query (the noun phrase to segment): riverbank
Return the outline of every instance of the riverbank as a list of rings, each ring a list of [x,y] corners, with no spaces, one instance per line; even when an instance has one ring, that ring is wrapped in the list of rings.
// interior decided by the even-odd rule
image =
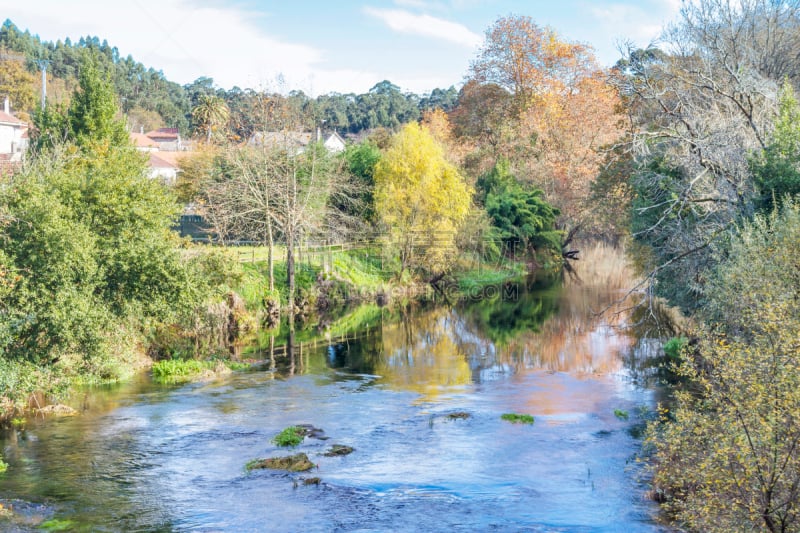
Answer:
[[[228,288],[195,311],[193,319],[182,324],[166,323],[149,325],[148,333],[137,333],[134,324],[126,334],[127,342],[107,357],[114,370],[73,365],[66,360],[46,365],[0,359],[0,382],[6,384],[6,390],[0,393],[0,424],[9,425],[15,417],[34,414],[45,405],[63,403],[76,388],[123,381],[151,368],[154,362],[164,361],[158,369],[159,379],[184,381],[219,373],[240,364],[242,345],[250,343],[260,335],[274,336],[287,327],[285,312],[287,300],[285,255],[282,249],[276,248],[273,268],[275,290],[270,293],[266,247],[225,248],[194,245],[182,252],[187,257],[203,265],[215,286]],[[483,298],[485,289],[525,275],[527,267],[522,262],[484,263],[460,259],[451,274],[436,280],[399,276],[385,263],[377,249],[342,250],[300,256],[297,260],[295,321],[303,336],[340,335],[362,326],[377,309],[442,298],[448,301]],[[370,304],[363,308],[353,309],[362,304]]]

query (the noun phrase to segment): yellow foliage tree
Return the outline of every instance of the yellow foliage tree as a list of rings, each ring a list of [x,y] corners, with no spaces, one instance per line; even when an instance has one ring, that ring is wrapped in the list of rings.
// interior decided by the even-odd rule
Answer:
[[[459,227],[467,217],[471,203],[472,191],[454,166],[446,160],[443,149],[427,128],[415,123],[409,123],[393,137],[391,145],[376,167],[375,178],[375,199],[376,211],[388,229],[388,243],[390,248],[400,253],[401,273],[407,269],[419,269],[432,273],[440,273],[447,270],[455,254],[455,237]]]
[[[5,96],[9,97],[11,105],[16,112],[30,113],[33,109],[35,102],[34,85],[34,77],[25,67],[24,56],[17,56],[0,47],[0,104]]]

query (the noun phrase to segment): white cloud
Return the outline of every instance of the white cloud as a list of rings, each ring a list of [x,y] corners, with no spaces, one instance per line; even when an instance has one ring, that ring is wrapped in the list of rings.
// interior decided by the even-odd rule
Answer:
[[[401,9],[379,9],[371,7],[365,7],[363,11],[369,15],[379,19],[396,32],[436,38],[471,48],[478,47],[482,42],[482,36],[473,32],[463,25],[454,22],[424,14],[415,14]]]
[[[200,6],[189,0],[133,0],[126,2],[91,0],[68,2],[61,0],[37,0],[37,2],[18,2],[5,6],[3,16],[9,18],[19,27],[40,35],[45,40],[55,40],[69,37],[74,41],[87,34],[96,35],[117,47],[124,56],[131,54],[138,61],[163,71],[168,79],[186,84],[201,76],[210,76],[222,87],[262,87],[282,73],[289,88],[310,86],[316,94],[337,90],[349,90],[350,84],[361,78],[375,79],[368,73],[351,70],[325,70],[323,51],[304,44],[289,42],[272,37],[257,27],[254,22],[265,14],[236,8]]]
[[[624,36],[640,45],[645,45],[657,37],[661,30],[662,25],[660,20],[651,18],[642,8],[636,5],[624,4],[608,4],[603,7],[594,7],[590,10],[594,16],[604,27],[620,36]]]

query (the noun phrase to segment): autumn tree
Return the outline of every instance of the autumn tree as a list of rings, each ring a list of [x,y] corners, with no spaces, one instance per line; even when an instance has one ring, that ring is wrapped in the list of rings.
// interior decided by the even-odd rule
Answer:
[[[34,76],[25,67],[25,60],[24,56],[12,53],[4,48],[0,48],[0,101],[5,97],[9,98],[12,108],[18,112],[29,113],[34,109],[35,102],[34,83]]]
[[[462,131],[470,132],[480,140],[490,164],[477,165],[484,171],[501,158],[509,159],[529,183],[543,190],[549,202],[559,208],[565,220],[571,225],[585,224],[597,226],[592,219],[593,207],[589,201],[591,184],[596,176],[604,156],[602,149],[616,141],[622,134],[617,93],[606,81],[606,76],[588,45],[563,40],[552,28],[538,26],[529,17],[511,16],[498,19],[486,33],[486,40],[471,68],[470,78],[464,89],[464,108],[454,110],[454,121]]]
[[[695,351],[687,351],[680,373],[692,383],[692,391],[678,391],[675,403],[661,422],[651,426],[648,441],[654,448],[655,486],[668,510],[689,530],[714,532],[741,531],[787,532],[800,530],[800,361],[800,271],[797,267],[800,256],[800,207],[789,199],[782,208],[767,216],[758,215],[733,237],[728,259],[710,276],[707,310],[702,314],[713,325]]]
[[[441,147],[426,128],[414,123],[405,125],[394,137],[391,146],[378,163],[375,172],[375,201],[376,211],[387,228],[390,247],[399,252],[401,273],[409,268],[417,268],[429,272],[443,272],[450,266],[455,252],[455,236],[460,225],[465,219],[470,208],[472,192],[470,187],[466,184],[455,166],[448,162]]]

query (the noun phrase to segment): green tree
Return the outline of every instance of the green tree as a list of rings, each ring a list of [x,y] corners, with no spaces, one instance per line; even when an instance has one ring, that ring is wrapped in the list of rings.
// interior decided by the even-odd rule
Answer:
[[[779,112],[775,122],[772,142],[752,163],[754,177],[761,196],[756,201],[757,207],[764,212],[771,211],[776,200],[779,204],[788,195],[793,196],[800,193],[800,109],[792,85],[787,81],[783,86],[779,95]]]
[[[441,147],[427,129],[416,123],[408,123],[393,137],[391,146],[377,164],[375,171],[375,205],[376,211],[387,228],[390,247],[399,251],[401,272],[408,268],[418,268],[430,272],[443,272],[449,267],[455,254],[455,238],[459,227],[466,218],[471,204],[472,190],[464,181],[456,168],[446,160]]]
[[[489,173],[479,178],[477,185],[479,192],[479,198],[483,200],[487,212],[494,224],[499,230],[505,249],[509,251],[518,244],[528,252],[547,249],[560,253],[562,232],[554,228],[559,211],[544,200],[542,191],[538,189],[525,189],[511,173],[509,161],[501,159]]]
[[[117,118],[119,111],[116,99],[116,95],[111,84],[102,77],[98,68],[96,58],[89,54],[82,60],[79,76],[79,88],[74,95],[68,113],[68,118],[72,134],[78,145],[95,144],[99,143],[114,146],[121,146],[129,143],[129,138],[123,121]]]
[[[225,139],[225,129],[230,115],[230,111],[226,103],[220,96],[204,94],[199,97],[197,105],[192,109],[192,118],[194,131],[198,134],[204,137],[207,143],[211,143],[213,139]]]
[[[192,288],[190,269],[182,262],[176,246],[177,238],[170,227],[178,211],[177,206],[164,186],[146,177],[143,158],[131,147],[111,147],[96,151],[84,150],[78,157],[59,147],[35,158],[32,163],[10,178],[9,186],[0,188],[0,204],[7,209],[7,222],[0,230],[0,257],[5,257],[3,270],[14,274],[14,290],[3,299],[3,312],[11,329],[3,357],[45,364],[59,361],[107,377],[114,377],[114,357],[123,357],[132,346],[124,344],[127,335],[131,335],[129,317],[144,322],[165,320],[193,307],[199,297]]]
[[[358,187],[361,192],[359,200],[355,205],[360,212],[352,212],[351,208],[343,206],[350,214],[358,216],[364,220],[370,222],[374,220],[375,216],[374,194],[375,184],[375,170],[378,162],[381,158],[381,153],[377,145],[368,139],[358,144],[350,145],[346,149],[344,154],[351,175],[359,182]]]

